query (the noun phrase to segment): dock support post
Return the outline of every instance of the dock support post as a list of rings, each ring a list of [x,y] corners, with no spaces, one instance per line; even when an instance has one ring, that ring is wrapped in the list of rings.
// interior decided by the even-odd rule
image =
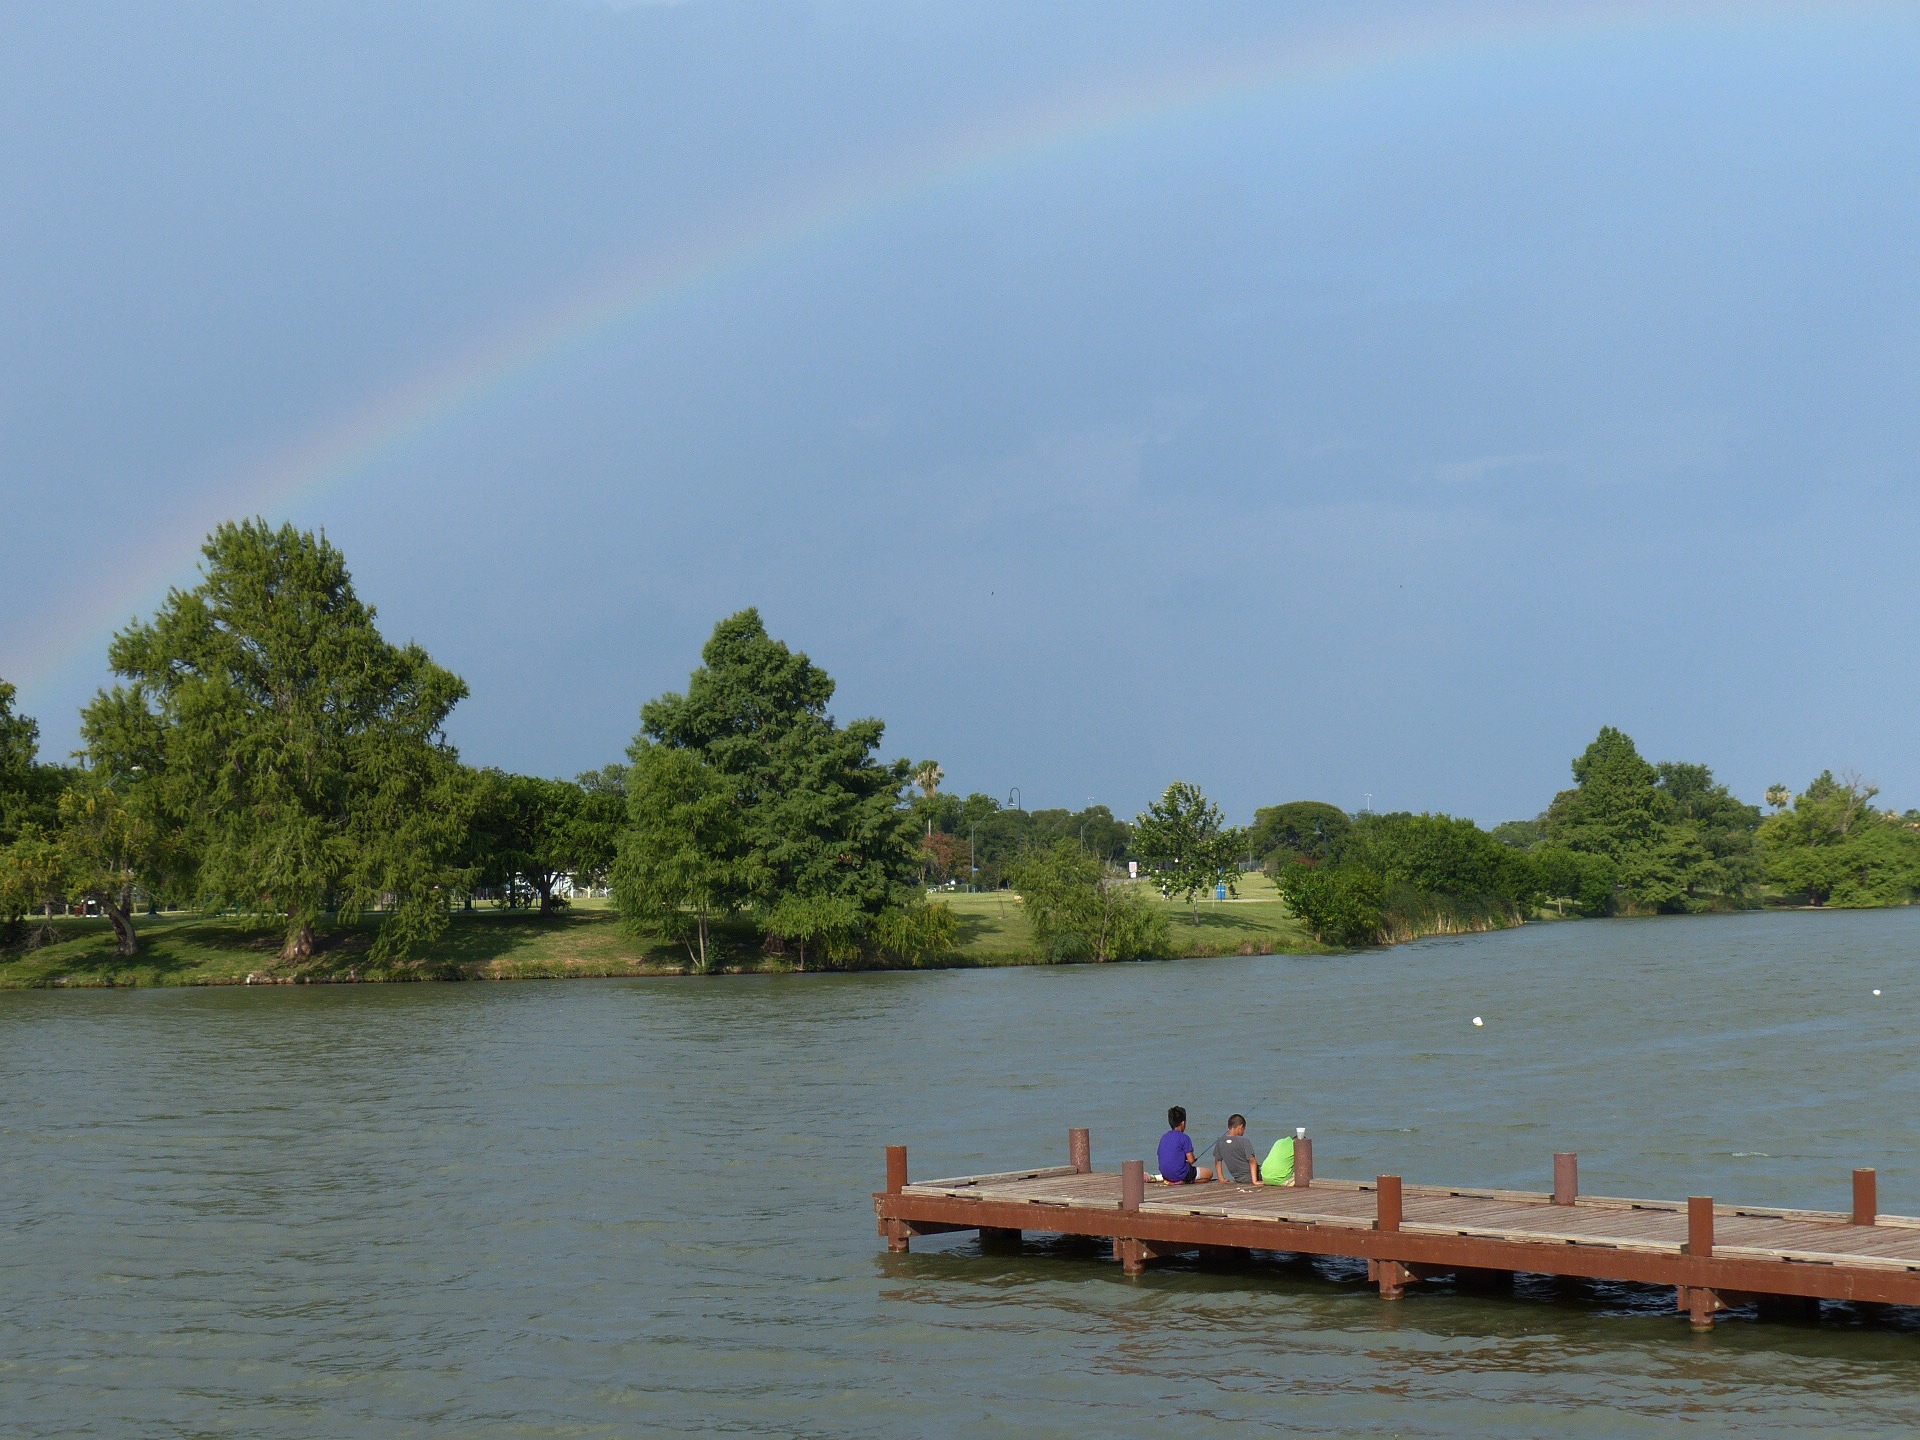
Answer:
[[[1137,1160],[1126,1160],[1121,1164],[1121,1191],[1120,1208],[1123,1212],[1138,1213],[1144,1198],[1144,1162]],[[1126,1275],[1136,1276],[1143,1273],[1147,1256],[1145,1244],[1137,1238],[1117,1237],[1114,1242],[1115,1258],[1119,1260]]]
[[[1708,1258],[1712,1257],[1714,1242],[1714,1206],[1711,1197],[1693,1196],[1688,1199],[1688,1237],[1686,1252],[1690,1257]],[[1714,1314],[1725,1306],[1715,1290],[1706,1287],[1680,1286],[1677,1298],[1679,1308],[1688,1313],[1690,1325],[1695,1329],[1708,1329],[1714,1324]]]
[[[1553,1184],[1553,1204],[1560,1206],[1573,1206],[1576,1201],[1578,1188],[1577,1171],[1577,1153],[1556,1153],[1554,1157]]]
[[[1376,1211],[1375,1230],[1380,1233],[1396,1233],[1400,1230],[1403,1211],[1403,1191],[1401,1178],[1397,1175],[1381,1175],[1376,1177]],[[1405,1285],[1410,1277],[1407,1267],[1397,1261],[1382,1258],[1372,1267],[1382,1300],[1397,1300],[1403,1298]]]
[[[1091,1172],[1090,1143],[1090,1131],[1086,1128],[1070,1128],[1068,1132],[1069,1146],[1069,1161],[1076,1173],[1086,1174]]]
[[[1312,1140],[1308,1137],[1300,1137],[1295,1141],[1293,1186],[1301,1188],[1309,1188],[1312,1177]]]
[[[1852,1223],[1857,1226],[1874,1226],[1877,1222],[1877,1183],[1876,1172],[1873,1168],[1856,1169],[1852,1172],[1853,1188]]]
[[[886,1194],[899,1195],[908,1182],[907,1151],[905,1146],[892,1145],[885,1147],[886,1175]],[[907,1253],[910,1248],[910,1230],[904,1221],[890,1220],[885,1223],[888,1251],[894,1253]]]

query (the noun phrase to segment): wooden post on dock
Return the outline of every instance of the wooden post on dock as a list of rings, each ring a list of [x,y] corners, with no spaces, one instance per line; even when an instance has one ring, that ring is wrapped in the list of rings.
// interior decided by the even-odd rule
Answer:
[[[1714,1242],[1714,1205],[1711,1197],[1693,1196],[1688,1199],[1688,1230],[1687,1255],[1697,1258],[1712,1258]]]
[[[1140,1210],[1145,1193],[1144,1162],[1137,1160],[1122,1161],[1120,1210],[1136,1214]],[[1144,1243],[1133,1237],[1116,1237],[1114,1244],[1115,1258],[1121,1262],[1125,1274],[1132,1276],[1143,1273],[1146,1256]]]
[[[1688,1199],[1688,1238],[1685,1252],[1692,1258],[1712,1258],[1714,1244],[1714,1205],[1711,1197],[1693,1196]],[[1678,1306],[1688,1313],[1690,1324],[1694,1329],[1706,1329],[1712,1327],[1714,1314],[1724,1306],[1717,1292],[1709,1287],[1679,1286]]]
[[[1554,1158],[1552,1203],[1559,1206],[1573,1206],[1576,1202],[1578,1188],[1577,1171],[1577,1153],[1555,1153]]]
[[[1309,1188],[1312,1178],[1312,1141],[1310,1137],[1299,1137],[1295,1141],[1293,1185],[1300,1188]]]
[[[908,1182],[907,1157],[906,1146],[890,1145],[885,1148],[886,1176],[886,1193],[892,1197],[901,1194]],[[910,1248],[910,1230],[904,1221],[890,1220],[886,1222],[887,1249],[893,1253],[907,1253]]]
[[[1877,1184],[1876,1171],[1870,1168],[1856,1169],[1852,1172],[1853,1190],[1852,1223],[1857,1226],[1874,1226],[1877,1222]]]
[[[1076,1173],[1087,1174],[1091,1172],[1090,1141],[1090,1131],[1086,1128],[1070,1128],[1068,1132],[1069,1146],[1069,1162]]]
[[[1400,1230],[1403,1212],[1403,1191],[1401,1177],[1397,1175],[1381,1175],[1376,1178],[1376,1211],[1375,1230],[1381,1233],[1396,1233]],[[1375,1263],[1374,1269],[1381,1297],[1388,1300],[1403,1299],[1405,1285],[1409,1275],[1405,1266],[1396,1260],[1382,1259]]]

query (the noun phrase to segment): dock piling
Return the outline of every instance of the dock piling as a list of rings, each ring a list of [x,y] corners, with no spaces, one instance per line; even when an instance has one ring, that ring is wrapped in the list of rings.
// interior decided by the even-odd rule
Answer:
[[[1874,1226],[1877,1222],[1877,1181],[1876,1172],[1873,1168],[1856,1169],[1852,1172],[1853,1190],[1852,1223],[1857,1226]]]
[[[1312,1141],[1310,1137],[1300,1137],[1295,1141],[1293,1186],[1300,1188],[1308,1188],[1311,1184],[1313,1165]]]
[[[908,1182],[906,1146],[890,1145],[885,1148],[886,1178],[886,1193],[890,1196],[900,1196]],[[881,1228],[890,1253],[907,1253],[910,1248],[911,1229],[908,1223],[895,1217],[882,1220]]]
[[[1578,1187],[1576,1153],[1556,1153],[1553,1158],[1553,1192],[1552,1203],[1561,1206],[1573,1206],[1576,1202]]]
[[[1091,1174],[1090,1133],[1087,1128],[1070,1128],[1068,1132],[1069,1148],[1069,1162],[1077,1174]]]
[[[1127,1212],[1138,1213],[1143,1202],[1145,1189],[1144,1162],[1137,1160],[1122,1161],[1120,1210]],[[1114,1256],[1121,1262],[1124,1274],[1136,1277],[1144,1271],[1148,1248],[1136,1237],[1116,1237],[1114,1241]]]

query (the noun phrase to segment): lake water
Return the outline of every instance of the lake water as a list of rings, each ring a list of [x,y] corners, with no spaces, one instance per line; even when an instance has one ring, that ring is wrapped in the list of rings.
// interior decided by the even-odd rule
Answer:
[[[1920,910],[1554,924],[1343,958],[1266,957],[1044,970],[595,982],[0,994],[0,1432],[26,1436],[620,1436],[711,1431],[786,1436],[1146,1436],[1225,1421],[1324,1435],[1904,1434],[1920,1424],[1920,1323],[1907,1311],[1865,1317],[1832,1305],[1818,1326],[1731,1320],[1700,1336],[1672,1313],[1670,1292],[1523,1285],[1513,1298],[1454,1297],[1441,1285],[1383,1304],[1353,1266],[1272,1263],[1242,1273],[1171,1264],[1135,1281],[1071,1244],[984,1255],[970,1237],[918,1241],[912,1256],[887,1256],[870,1215],[886,1142],[906,1143],[918,1177],[1064,1161],[1066,1126],[1089,1124],[1098,1166],[1149,1154],[1166,1104],[1186,1103],[1204,1143],[1240,1108],[1263,1145],[1283,1125],[1309,1125],[1321,1174],[1547,1188],[1554,1149],[1579,1151],[1583,1189],[1843,1208],[1852,1165],[1877,1165],[1883,1210],[1920,1213]]]

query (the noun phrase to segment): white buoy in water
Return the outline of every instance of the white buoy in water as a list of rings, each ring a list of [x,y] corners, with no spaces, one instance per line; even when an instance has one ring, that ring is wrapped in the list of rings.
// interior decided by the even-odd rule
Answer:
[[[1873,996],[1879,997],[1882,993],[1880,989],[1877,988],[1872,991]]]
[[[1476,1027],[1483,1027],[1483,1019],[1479,1016],[1472,1017],[1472,1024]]]

